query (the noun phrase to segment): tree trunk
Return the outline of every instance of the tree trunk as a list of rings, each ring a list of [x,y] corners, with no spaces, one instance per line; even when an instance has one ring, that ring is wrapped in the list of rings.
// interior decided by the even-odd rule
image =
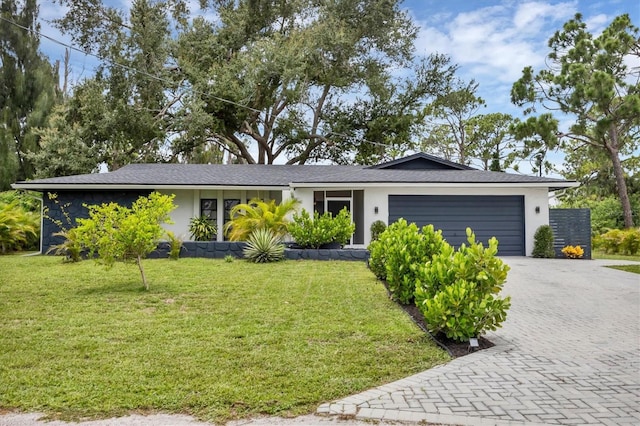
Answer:
[[[610,131],[611,139],[611,144],[607,144],[606,147],[612,160],[614,176],[615,176],[619,199],[622,207],[624,220],[624,227],[628,229],[634,226],[631,207],[626,184],[624,177],[624,173],[619,156],[617,140],[617,133],[614,129]]]
[[[144,286],[147,291],[149,290],[149,286],[146,280],[146,279],[143,266],[142,264],[142,260],[140,256],[137,256],[137,262],[141,275],[143,283]]]

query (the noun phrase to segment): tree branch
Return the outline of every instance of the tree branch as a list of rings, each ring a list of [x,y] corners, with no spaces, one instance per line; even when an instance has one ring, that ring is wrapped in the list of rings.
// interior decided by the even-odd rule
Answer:
[[[255,164],[256,162],[253,156],[251,155],[246,146],[235,134],[232,134],[227,136],[228,135],[222,136],[221,134],[221,139],[227,140],[232,143],[236,147],[237,147],[239,152],[242,157],[246,159],[248,164]]]

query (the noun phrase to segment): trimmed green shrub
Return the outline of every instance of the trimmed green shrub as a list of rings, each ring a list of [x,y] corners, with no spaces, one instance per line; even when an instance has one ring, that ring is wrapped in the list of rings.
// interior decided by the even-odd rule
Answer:
[[[247,244],[243,252],[244,256],[249,260],[256,263],[265,263],[279,261],[284,258],[284,252],[285,248],[281,241],[280,237],[275,234],[271,229],[261,228],[252,232],[247,239]]]
[[[387,229],[387,227],[386,223],[381,220],[377,220],[372,223],[370,228],[371,236],[371,241],[375,241],[378,240],[379,236]]]
[[[334,243],[342,245],[348,243],[355,230],[355,224],[352,223],[350,214],[345,207],[334,217],[329,211],[321,215],[315,211],[312,218],[309,213],[303,209],[300,213],[293,216],[293,222],[289,226],[289,232],[296,243],[303,248],[312,248],[317,249],[324,245]]]
[[[534,246],[532,254],[533,258],[555,258],[555,251],[553,245],[554,241],[554,237],[552,228],[548,225],[541,225],[536,231],[534,235]]]
[[[217,229],[215,225],[211,219],[205,216],[198,217],[194,217],[190,219],[189,230],[191,237],[195,241],[211,241],[217,233]]]
[[[449,338],[461,341],[481,335],[487,330],[494,330],[506,319],[506,311],[510,305],[510,298],[499,299],[496,295],[500,292],[506,279],[509,268],[501,259],[497,258],[498,242],[494,237],[490,239],[486,248],[477,241],[471,229],[467,228],[467,237],[468,243],[455,250],[448,244],[444,245],[438,254],[433,255],[430,261],[416,269],[416,283],[415,298],[416,304],[423,314],[430,332],[435,333],[443,332]]]
[[[332,240],[327,243],[337,243],[342,246],[350,242],[351,238],[355,231],[355,225],[352,221],[351,216],[349,212],[345,207],[336,216],[331,219],[334,229],[334,236]]]
[[[403,304],[411,303],[414,297],[416,282],[416,271],[435,254],[439,253],[447,243],[443,239],[441,231],[435,231],[433,225],[426,225],[421,232],[415,223],[408,224],[403,218],[388,227],[386,231],[382,233],[378,242],[373,244],[373,253],[370,258],[370,266],[378,277],[378,272],[384,263],[384,274],[390,291],[394,299]]]
[[[378,239],[371,242],[368,247],[370,255],[368,261],[368,265],[370,269],[379,280],[387,280],[386,262],[387,247],[389,246],[392,236],[392,231],[389,229],[394,225],[392,225],[379,235]]]
[[[423,300],[431,298],[444,287],[451,285],[456,281],[462,279],[479,285],[478,289],[485,293],[499,293],[506,279],[509,268],[502,260],[496,257],[498,249],[498,240],[494,237],[489,240],[487,248],[475,239],[475,235],[471,229],[467,228],[467,244],[462,244],[458,250],[447,244],[442,249],[439,253],[433,256],[430,262],[422,266],[417,273],[418,281],[416,288],[416,303],[420,304]]]
[[[435,294],[433,298],[425,300],[421,307],[425,321],[431,333],[444,332],[448,338],[458,341],[465,341],[472,337],[476,337],[488,330],[496,330],[506,318],[506,312],[510,306],[510,298],[501,299],[492,294],[487,294],[478,290],[478,284],[459,279],[452,284],[445,287]]]
[[[419,229],[415,223],[408,224],[404,219],[401,219],[389,227],[391,237],[386,248],[386,278],[389,290],[396,301],[403,304],[408,304],[413,301],[415,286],[415,269],[426,260],[421,248],[423,237],[419,232]]]

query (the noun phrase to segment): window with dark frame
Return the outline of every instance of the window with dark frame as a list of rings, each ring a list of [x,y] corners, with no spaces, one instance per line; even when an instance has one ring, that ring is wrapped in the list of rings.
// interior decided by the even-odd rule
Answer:
[[[217,199],[200,199],[200,215],[209,218],[215,225],[217,222]]]
[[[318,212],[320,215],[324,214],[325,209],[324,207],[324,203],[325,195],[324,191],[314,191],[314,212]]]
[[[234,206],[241,204],[240,203],[240,199],[224,199],[224,225],[226,226],[227,223],[231,220],[231,216],[230,213]],[[225,236],[224,239],[227,240],[227,237],[225,232]]]

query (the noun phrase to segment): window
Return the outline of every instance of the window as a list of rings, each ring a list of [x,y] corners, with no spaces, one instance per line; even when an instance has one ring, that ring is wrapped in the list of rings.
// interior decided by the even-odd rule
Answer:
[[[340,198],[336,199],[332,198],[327,198],[326,203],[326,207],[328,212],[334,217],[338,215],[342,209],[346,208],[350,212],[352,211],[351,206],[351,198]]]
[[[217,227],[217,199],[200,199],[200,217],[207,217],[211,223]],[[215,241],[217,237],[215,235],[211,238]]]
[[[240,204],[240,199],[224,199],[224,225],[226,225],[231,219],[230,212],[235,206]],[[225,234],[225,240],[227,240],[227,236]]]
[[[324,191],[314,191],[314,212],[318,212],[320,215],[324,214],[325,210],[324,203],[325,195]]]
[[[208,218],[215,224],[217,221],[217,199],[200,199],[200,215]]]

